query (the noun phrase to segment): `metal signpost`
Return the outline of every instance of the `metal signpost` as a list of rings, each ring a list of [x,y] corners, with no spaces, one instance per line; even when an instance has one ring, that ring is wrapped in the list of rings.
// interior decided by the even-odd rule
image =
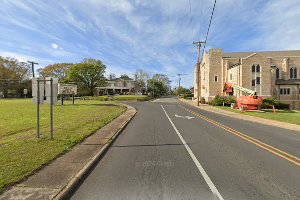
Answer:
[[[61,101],[63,106],[64,96],[65,95],[72,95],[72,102],[74,105],[75,96],[77,93],[77,85],[71,84],[58,84],[58,88],[59,88],[58,94],[61,94]]]
[[[51,139],[53,139],[53,130],[54,132],[53,125],[53,104],[57,104],[58,84],[58,79],[56,78],[33,78],[32,81],[32,88],[33,100],[37,105],[37,138],[40,138],[40,104],[43,104],[44,98],[44,88],[46,91],[46,98],[47,102],[50,106],[50,123]]]
[[[25,99],[28,92],[28,90],[26,89],[24,89],[23,92],[25,96]]]

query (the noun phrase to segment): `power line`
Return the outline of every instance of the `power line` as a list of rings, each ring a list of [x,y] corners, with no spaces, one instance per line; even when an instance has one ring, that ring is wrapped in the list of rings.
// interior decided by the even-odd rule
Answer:
[[[206,43],[208,38],[208,36],[210,29],[213,16],[216,4],[216,0],[214,2],[214,4],[211,15],[209,24],[207,32],[205,39],[204,48],[203,47],[202,58],[206,47]]]
[[[199,32],[201,32],[202,28],[202,20],[203,22],[202,16],[204,4],[204,0],[202,0],[201,3],[202,3],[201,6],[200,19],[200,21],[199,30],[200,28]]]
[[[192,10],[191,0],[189,0],[190,12],[190,23],[192,27],[192,35],[194,35],[194,28],[193,23]]]

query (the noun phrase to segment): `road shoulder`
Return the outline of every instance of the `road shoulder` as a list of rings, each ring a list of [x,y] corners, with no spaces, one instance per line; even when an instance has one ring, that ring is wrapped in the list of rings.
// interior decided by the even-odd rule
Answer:
[[[178,99],[182,102],[191,105],[195,107],[206,111],[215,113],[223,115],[230,117],[253,122],[271,126],[282,128],[295,131],[300,131],[300,125],[277,121],[253,116],[245,115],[241,115],[241,114],[228,111],[221,109],[208,105],[201,105],[198,107],[194,101],[182,99]]]
[[[25,200],[34,199],[66,199],[76,186],[81,182],[84,177],[103,155],[109,147],[112,141],[117,137],[130,121],[136,113],[136,109],[130,106],[126,105],[127,109],[126,112],[118,117],[110,123],[99,130],[74,147],[71,151],[59,157],[33,175],[29,177],[24,181],[14,186],[5,192],[0,197],[0,199],[27,199]]]

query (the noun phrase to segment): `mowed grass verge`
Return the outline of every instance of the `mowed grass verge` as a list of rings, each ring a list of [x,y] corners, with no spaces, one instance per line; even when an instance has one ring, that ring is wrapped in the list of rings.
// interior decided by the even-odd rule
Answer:
[[[48,105],[41,105],[41,137],[38,141],[36,137],[36,105],[33,104],[30,98],[25,100],[0,100],[0,193],[8,186],[16,182],[29,175],[33,172],[59,155],[71,149],[76,144],[83,140],[86,137],[110,122],[118,116],[126,111],[126,107],[114,102],[86,101],[76,101],[75,105],[71,105],[67,100],[64,106],[58,105],[54,106],[54,139],[50,140],[50,129],[49,125],[50,121],[50,109]]]
[[[92,97],[90,96],[80,97],[80,99],[94,100],[107,101],[146,101],[151,99],[153,98],[146,95],[115,95],[113,96],[102,96]]]
[[[276,110],[276,113],[274,113],[272,109],[263,109],[264,112],[242,112],[236,109],[232,109],[229,107],[217,106],[218,108],[233,112],[239,113],[241,114],[259,117],[263,118],[268,119],[285,122],[296,124],[300,125],[300,111],[292,110]]]

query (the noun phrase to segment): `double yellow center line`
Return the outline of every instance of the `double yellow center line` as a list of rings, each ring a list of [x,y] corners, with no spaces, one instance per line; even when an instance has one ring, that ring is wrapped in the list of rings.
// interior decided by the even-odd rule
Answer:
[[[204,120],[221,128],[236,136],[237,136],[251,143],[268,151],[273,154],[278,156],[298,166],[300,166],[300,158],[297,157],[279,149],[274,147],[259,140],[242,133],[236,130],[224,125],[217,122],[204,116],[186,108],[180,105],[183,109],[191,113]]]

